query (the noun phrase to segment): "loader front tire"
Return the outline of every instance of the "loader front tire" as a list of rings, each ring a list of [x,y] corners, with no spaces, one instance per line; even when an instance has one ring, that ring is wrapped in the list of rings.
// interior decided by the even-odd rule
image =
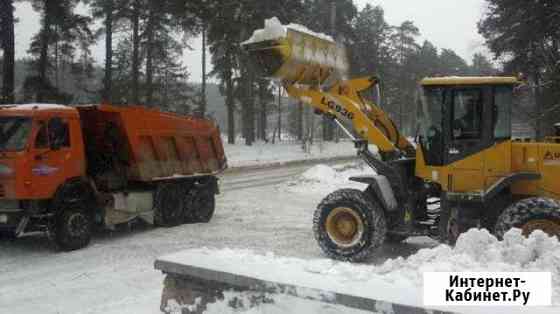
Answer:
[[[495,233],[498,238],[502,239],[505,233],[512,228],[520,228],[524,236],[529,236],[534,230],[541,230],[551,236],[557,236],[560,240],[560,202],[550,198],[535,197],[522,200],[515,203],[503,211],[496,222]]]
[[[343,261],[358,262],[366,260],[373,252],[384,243],[386,232],[386,220],[381,206],[369,198],[361,190],[343,189],[334,192],[326,197],[318,206],[314,214],[313,223],[314,236],[323,252],[331,258]]]

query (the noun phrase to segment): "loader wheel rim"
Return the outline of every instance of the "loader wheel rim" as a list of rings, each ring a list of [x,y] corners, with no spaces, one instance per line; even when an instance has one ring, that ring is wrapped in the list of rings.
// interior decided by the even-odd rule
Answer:
[[[554,221],[545,219],[538,219],[529,221],[522,226],[522,234],[527,238],[532,232],[536,230],[540,230],[544,232],[550,236],[555,236],[560,238],[560,224]]]
[[[329,237],[335,244],[341,247],[351,247],[357,244],[361,240],[364,230],[364,224],[362,219],[357,212],[349,208],[343,207],[339,207],[332,210],[328,215],[326,221],[326,230]]]

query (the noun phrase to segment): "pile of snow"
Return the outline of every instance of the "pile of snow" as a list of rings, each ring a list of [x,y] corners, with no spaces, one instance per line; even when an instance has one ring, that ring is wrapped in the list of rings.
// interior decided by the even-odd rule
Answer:
[[[318,38],[329,41],[334,42],[333,38],[330,36],[325,34],[313,32],[304,26],[297,24],[292,23],[287,25],[282,24],[277,17],[273,17],[265,20],[265,27],[262,29],[255,30],[251,37],[246,41],[241,44],[243,45],[269,40],[273,40],[280,39],[286,37],[287,33],[287,29],[291,29],[300,32],[305,33]]]
[[[423,272],[448,272],[475,271],[494,272],[552,272],[553,286],[552,302],[555,307],[560,306],[560,243],[557,238],[551,237],[540,231],[536,231],[527,238],[522,235],[520,230],[515,229],[508,232],[503,241],[499,241],[487,231],[473,229],[459,237],[455,248],[444,245],[422,250],[407,258],[401,257],[387,261],[381,265],[364,265],[345,263],[324,259],[318,260],[306,260],[294,258],[278,257],[270,253],[266,255],[257,255],[248,250],[219,250],[199,249],[187,251],[162,258],[177,263],[184,263],[197,267],[208,268],[269,281],[289,284],[301,287],[305,296],[306,288],[317,289],[326,289],[330,292],[342,293],[362,297],[415,306],[423,306]],[[486,313],[485,308],[462,308],[460,312],[475,313]],[[519,312],[520,308],[513,308],[511,313]],[[320,296],[329,298],[329,292]],[[544,313],[551,313],[550,308]]]
[[[314,166],[305,172],[285,184],[285,189],[287,192],[298,193],[327,193],[342,188],[350,188],[363,189],[365,188],[364,184],[350,181],[349,178],[357,176],[370,175],[375,175],[374,171],[363,163],[357,163],[332,167],[324,164]]]
[[[305,172],[300,176],[303,180],[307,181],[318,182],[327,182],[332,181],[337,179],[340,175],[335,169],[329,166],[325,165],[318,165],[311,168]]]
[[[351,157],[356,156],[356,151],[352,142],[348,141],[342,141],[338,143],[324,143],[311,146],[309,153],[303,150],[301,144],[295,143],[280,143],[274,144],[261,142],[257,142],[250,146],[239,144],[223,144],[228,161],[228,167],[249,167],[283,163],[295,161],[324,159],[340,157]]]
[[[460,236],[454,248],[444,245],[429,249],[422,249],[415,254],[405,259],[401,257],[393,260],[389,260],[379,267],[372,267],[372,271],[382,275],[389,280],[405,279],[420,287],[422,283],[422,272],[458,272],[462,271],[479,272],[551,272],[553,279],[553,292],[552,299],[554,305],[560,305],[560,243],[556,237],[550,237],[540,230],[533,232],[528,238],[524,237],[519,229],[513,229],[505,234],[503,241],[500,241],[486,230],[473,229]]]

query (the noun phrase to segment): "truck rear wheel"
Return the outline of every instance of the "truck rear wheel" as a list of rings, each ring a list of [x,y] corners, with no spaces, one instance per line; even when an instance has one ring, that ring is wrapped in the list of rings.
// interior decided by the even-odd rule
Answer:
[[[64,251],[70,251],[80,249],[87,246],[91,240],[92,232],[92,217],[86,207],[76,202],[75,204],[69,205],[63,208],[56,214],[54,224],[54,241],[59,248]]]
[[[496,224],[495,233],[501,239],[507,231],[513,228],[520,228],[524,236],[529,236],[534,230],[541,230],[551,236],[557,236],[560,240],[560,203],[556,200],[548,198],[543,198],[535,197],[522,200],[508,207],[499,217]]]
[[[334,192],[326,197],[318,206],[314,214],[313,223],[314,236],[323,252],[329,257],[337,260],[357,262],[362,261],[369,257],[373,251],[382,245],[385,239],[386,231],[386,223],[384,214],[379,204],[367,198],[362,191],[351,189],[342,189]]]
[[[194,189],[188,194],[185,209],[186,214],[185,217],[185,221],[189,223],[208,223],[213,216],[215,209],[215,195],[213,191],[205,189]]]
[[[154,214],[154,218],[155,224],[159,226],[170,227],[177,226],[183,223],[184,219],[184,189],[178,183],[165,183],[159,185],[155,195]]]

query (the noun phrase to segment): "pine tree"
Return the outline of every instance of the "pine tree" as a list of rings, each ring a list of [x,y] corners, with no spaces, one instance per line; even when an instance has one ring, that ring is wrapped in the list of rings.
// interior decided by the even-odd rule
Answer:
[[[36,101],[41,102],[60,101],[68,101],[69,95],[59,91],[57,86],[52,84],[53,75],[57,82],[59,61],[65,59],[72,63],[77,49],[83,51],[88,49],[93,42],[94,38],[89,26],[92,18],[74,13],[74,11],[80,0],[30,0],[33,8],[41,14],[41,29],[33,38],[29,51],[36,58],[32,65],[37,74],[27,77],[23,87],[33,91]]]
[[[113,87],[113,56],[114,52],[113,45],[113,40],[115,28],[128,14],[128,8],[130,5],[130,0],[85,0],[90,6],[93,19],[102,20],[103,26],[100,30],[105,34],[105,57],[104,72],[102,96],[102,100],[108,103],[112,103]]]
[[[486,56],[480,53],[475,53],[473,56],[472,64],[471,69],[471,74],[474,75],[488,76],[493,75],[497,73],[496,69],[488,59]]]
[[[2,73],[2,92],[0,96],[0,103],[14,103],[15,101],[14,91],[15,77],[15,46],[14,23],[14,11],[13,0],[4,0],[0,2],[0,47],[3,51],[3,58],[2,62],[3,66]]]
[[[529,116],[529,121],[534,122],[538,138],[552,131],[551,125],[560,119],[560,106],[558,102],[560,95],[560,27],[558,16],[560,12],[560,2],[553,0],[531,1],[499,0],[488,0],[488,10],[478,25],[479,31],[486,39],[486,44],[494,54],[496,58],[506,58],[505,67],[512,74],[525,73],[534,87],[536,107],[533,115]]]
[[[214,7],[212,18],[208,22],[208,41],[214,67],[211,75],[218,77],[221,83],[221,89],[226,97],[226,105],[228,113],[228,143],[235,143],[235,122],[236,102],[241,102],[241,106],[244,135],[248,144],[252,143],[254,138],[255,105],[258,85],[255,77],[248,66],[248,60],[240,48],[239,43],[249,38],[253,30],[263,27],[265,18],[276,16],[284,22],[294,21],[302,15],[301,2],[297,0],[258,1],[244,0],[224,3],[218,2],[212,6],[213,1],[206,1],[206,5]]]

